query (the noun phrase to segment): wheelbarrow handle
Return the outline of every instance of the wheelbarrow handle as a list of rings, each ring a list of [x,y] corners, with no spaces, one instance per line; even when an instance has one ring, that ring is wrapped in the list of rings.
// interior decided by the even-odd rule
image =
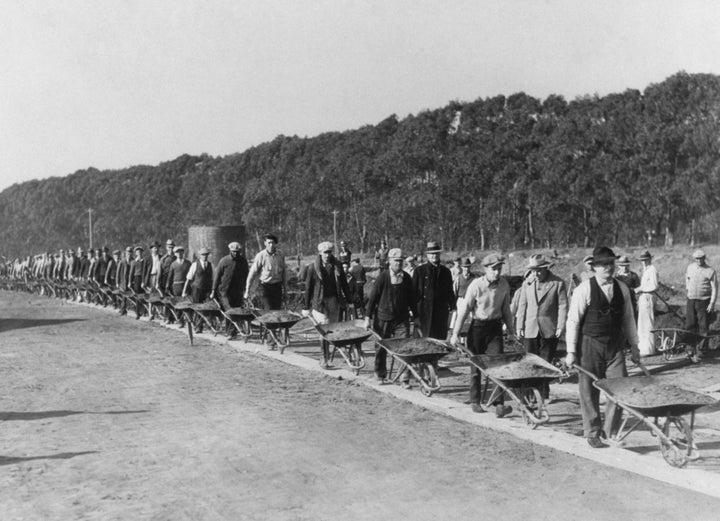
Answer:
[[[594,381],[598,381],[599,379],[595,374],[583,368],[577,364],[574,364],[573,367],[587,376],[589,376]],[[651,376],[651,374],[643,364],[638,362],[636,364],[646,376]]]

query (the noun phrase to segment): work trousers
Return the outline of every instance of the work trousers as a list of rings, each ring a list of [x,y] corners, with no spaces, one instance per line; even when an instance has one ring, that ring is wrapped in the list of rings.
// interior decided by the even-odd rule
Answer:
[[[468,348],[474,355],[483,354],[502,354],[504,347],[503,343],[502,324],[501,320],[494,320],[486,321],[473,319],[468,330],[467,343]],[[470,386],[469,391],[471,403],[480,403],[482,400],[481,386],[482,382],[482,376],[479,370],[473,365],[471,365]],[[494,402],[494,404],[502,404],[505,397],[501,395],[499,399]]]
[[[224,292],[218,292],[219,301],[224,311],[236,307],[242,307],[243,303],[243,299],[242,294],[239,295],[234,293]],[[233,339],[237,334],[237,330],[230,320],[226,320],[226,334]]]
[[[581,336],[578,346],[577,361],[578,365],[601,379],[623,377],[627,375],[623,350],[623,336],[609,337],[599,337]],[[579,373],[579,385],[581,412],[583,424],[583,430],[585,438],[598,437],[602,428],[599,404],[600,391],[593,384],[593,379],[583,373]],[[622,409],[618,408],[612,401],[607,400],[605,411],[604,431],[608,437],[617,433],[622,417]]]
[[[282,309],[282,282],[276,283],[261,283],[259,286],[260,291],[259,291],[262,302],[263,308],[267,310],[278,310]]]
[[[334,296],[332,297],[324,298],[323,303],[324,313],[313,309],[311,311],[314,319],[321,325],[325,325],[331,323],[339,321],[341,309],[338,297]],[[321,339],[321,345],[322,355],[325,363],[328,363],[330,358],[330,353],[329,349],[330,345],[328,341]]]
[[[697,333],[701,335],[706,336],[708,332],[708,317],[707,308],[710,302],[710,299],[688,299],[686,306],[686,323],[685,328],[689,331]]]
[[[192,288],[191,291],[191,299],[193,303],[203,303],[207,301],[210,293],[210,289]],[[203,319],[195,313],[193,322],[196,333],[201,333],[204,328],[204,323]]]
[[[689,331],[706,337],[708,333],[708,317],[707,308],[710,303],[710,299],[688,299],[686,306],[686,321],[685,328]],[[696,352],[703,349],[707,340],[708,339],[704,339],[696,348]]]
[[[535,338],[523,338],[523,344],[527,352],[539,356],[551,364],[555,358],[558,342],[558,337],[550,338],[544,338],[539,335]],[[540,386],[540,391],[545,399],[549,397],[549,383],[545,380]]]
[[[409,319],[400,322],[394,321],[387,321],[379,320],[376,316],[373,326],[374,331],[383,339],[390,338],[410,338],[410,324]],[[375,364],[374,371],[376,376],[383,378],[387,377],[387,351],[381,347],[376,342],[375,347]],[[409,371],[405,371],[402,377],[402,381],[409,381]]]

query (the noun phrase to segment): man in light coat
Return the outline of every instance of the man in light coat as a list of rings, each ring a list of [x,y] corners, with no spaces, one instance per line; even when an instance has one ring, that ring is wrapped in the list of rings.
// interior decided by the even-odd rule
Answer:
[[[537,254],[530,257],[527,269],[531,271],[534,276],[528,277],[518,290],[519,296],[516,318],[517,335],[522,341],[527,352],[538,355],[549,362],[553,361],[557,349],[558,339],[562,336],[567,318],[568,303],[566,286],[563,280],[552,273],[549,268],[553,265],[543,255]],[[541,391],[546,399],[548,396],[549,388],[546,383]]]

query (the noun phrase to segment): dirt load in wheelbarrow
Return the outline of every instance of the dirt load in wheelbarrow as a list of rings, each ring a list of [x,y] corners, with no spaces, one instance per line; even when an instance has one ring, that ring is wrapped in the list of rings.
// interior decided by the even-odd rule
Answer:
[[[441,388],[435,366],[439,360],[454,350],[447,343],[436,339],[425,337],[421,338],[393,339],[382,339],[375,335],[377,344],[391,356],[391,363],[388,374],[391,382],[396,382],[407,370],[419,382],[421,392],[426,396],[430,396]],[[396,360],[400,365],[397,374],[393,377],[393,367]]]
[[[487,409],[501,397],[503,393],[510,397],[519,409],[524,420],[530,428],[535,429],[538,425],[547,423],[550,418],[541,389],[552,380],[564,378],[568,376],[566,372],[556,367],[537,355],[523,352],[514,352],[490,355],[470,355],[469,362],[478,369],[485,378],[482,390],[483,399],[481,403],[482,407]],[[491,383],[495,385],[486,400]]]
[[[318,324],[313,320],[315,328],[323,339],[330,343],[333,347],[329,357],[329,362],[333,362],[336,352],[340,352],[350,369],[358,376],[361,369],[365,367],[365,361],[361,347],[362,343],[371,337],[373,333],[365,328],[363,320],[354,320],[342,322],[336,322],[323,325]]]
[[[238,334],[246,341],[251,336],[252,332],[251,324],[256,316],[256,311],[251,308],[235,307],[222,311],[222,312],[226,319],[230,321],[236,328],[238,330]]]
[[[634,376],[608,379],[595,379],[594,384],[606,397],[629,414],[624,419],[615,438],[619,442],[623,440],[640,425],[645,425],[658,439],[662,455],[669,465],[679,468],[685,467],[689,460],[699,459],[700,454],[693,440],[693,432],[696,409],[718,402],[714,398],[673,384],[668,379],[654,376]],[[682,416],[689,415],[689,421]]]
[[[261,340],[264,344],[268,335],[271,340],[271,349],[279,348],[281,355],[290,343],[289,329],[303,318],[300,314],[285,310],[264,311],[262,310],[253,310],[257,324],[259,324],[260,328]]]

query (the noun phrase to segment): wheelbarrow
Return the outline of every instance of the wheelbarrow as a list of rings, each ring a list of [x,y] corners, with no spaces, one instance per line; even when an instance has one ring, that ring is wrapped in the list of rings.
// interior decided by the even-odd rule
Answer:
[[[405,372],[409,372],[419,383],[422,394],[429,397],[441,388],[435,367],[437,362],[452,351],[451,347],[445,342],[432,338],[425,337],[419,338],[395,338],[383,339],[373,332],[378,345],[390,355],[391,359],[388,375],[391,382],[396,382]],[[396,360],[400,367],[393,378],[392,374]]]
[[[460,350],[469,357],[469,362],[480,371],[484,378],[482,388],[480,405],[487,411],[504,393],[514,402],[529,428],[534,429],[550,420],[550,416],[543,396],[539,389],[553,380],[567,378],[569,374],[535,354],[520,351],[497,354],[485,354],[475,355],[466,348],[458,346]],[[489,389],[492,383],[494,388]]]
[[[337,322],[321,325],[311,315],[310,318],[315,328],[323,339],[333,346],[332,350],[329,354],[329,362],[333,362],[336,352],[339,352],[351,370],[356,376],[364,368],[366,364],[361,347],[361,344],[373,335],[373,331],[366,330],[364,320],[353,320],[342,322]]]
[[[697,362],[696,355],[707,345],[709,340],[716,338],[716,335],[704,335],[679,328],[658,328],[650,331],[658,336],[660,345],[657,350],[663,355],[663,359],[668,361],[673,359],[686,358],[690,358]]]
[[[689,461],[700,458],[699,451],[693,441],[693,430],[696,409],[716,403],[712,397],[671,384],[653,376],[640,376],[599,379],[592,373],[575,364],[577,369],[592,379],[594,386],[604,394],[606,398],[628,413],[621,423],[617,435],[617,441],[621,441],[640,426],[645,425],[658,440],[661,452],[666,462],[673,467],[684,468]],[[682,417],[689,415],[689,421]]]
[[[284,350],[290,343],[290,338],[289,329],[303,318],[301,315],[287,310],[273,310],[269,311],[252,309],[256,321],[260,328],[260,334],[261,340],[264,344],[269,336],[271,344],[270,350],[278,348],[282,354]]]
[[[252,308],[236,307],[225,310],[221,310],[222,315],[230,322],[234,325],[237,330],[239,335],[247,342],[247,339],[251,336],[252,332],[251,322],[255,319],[256,314]]]

